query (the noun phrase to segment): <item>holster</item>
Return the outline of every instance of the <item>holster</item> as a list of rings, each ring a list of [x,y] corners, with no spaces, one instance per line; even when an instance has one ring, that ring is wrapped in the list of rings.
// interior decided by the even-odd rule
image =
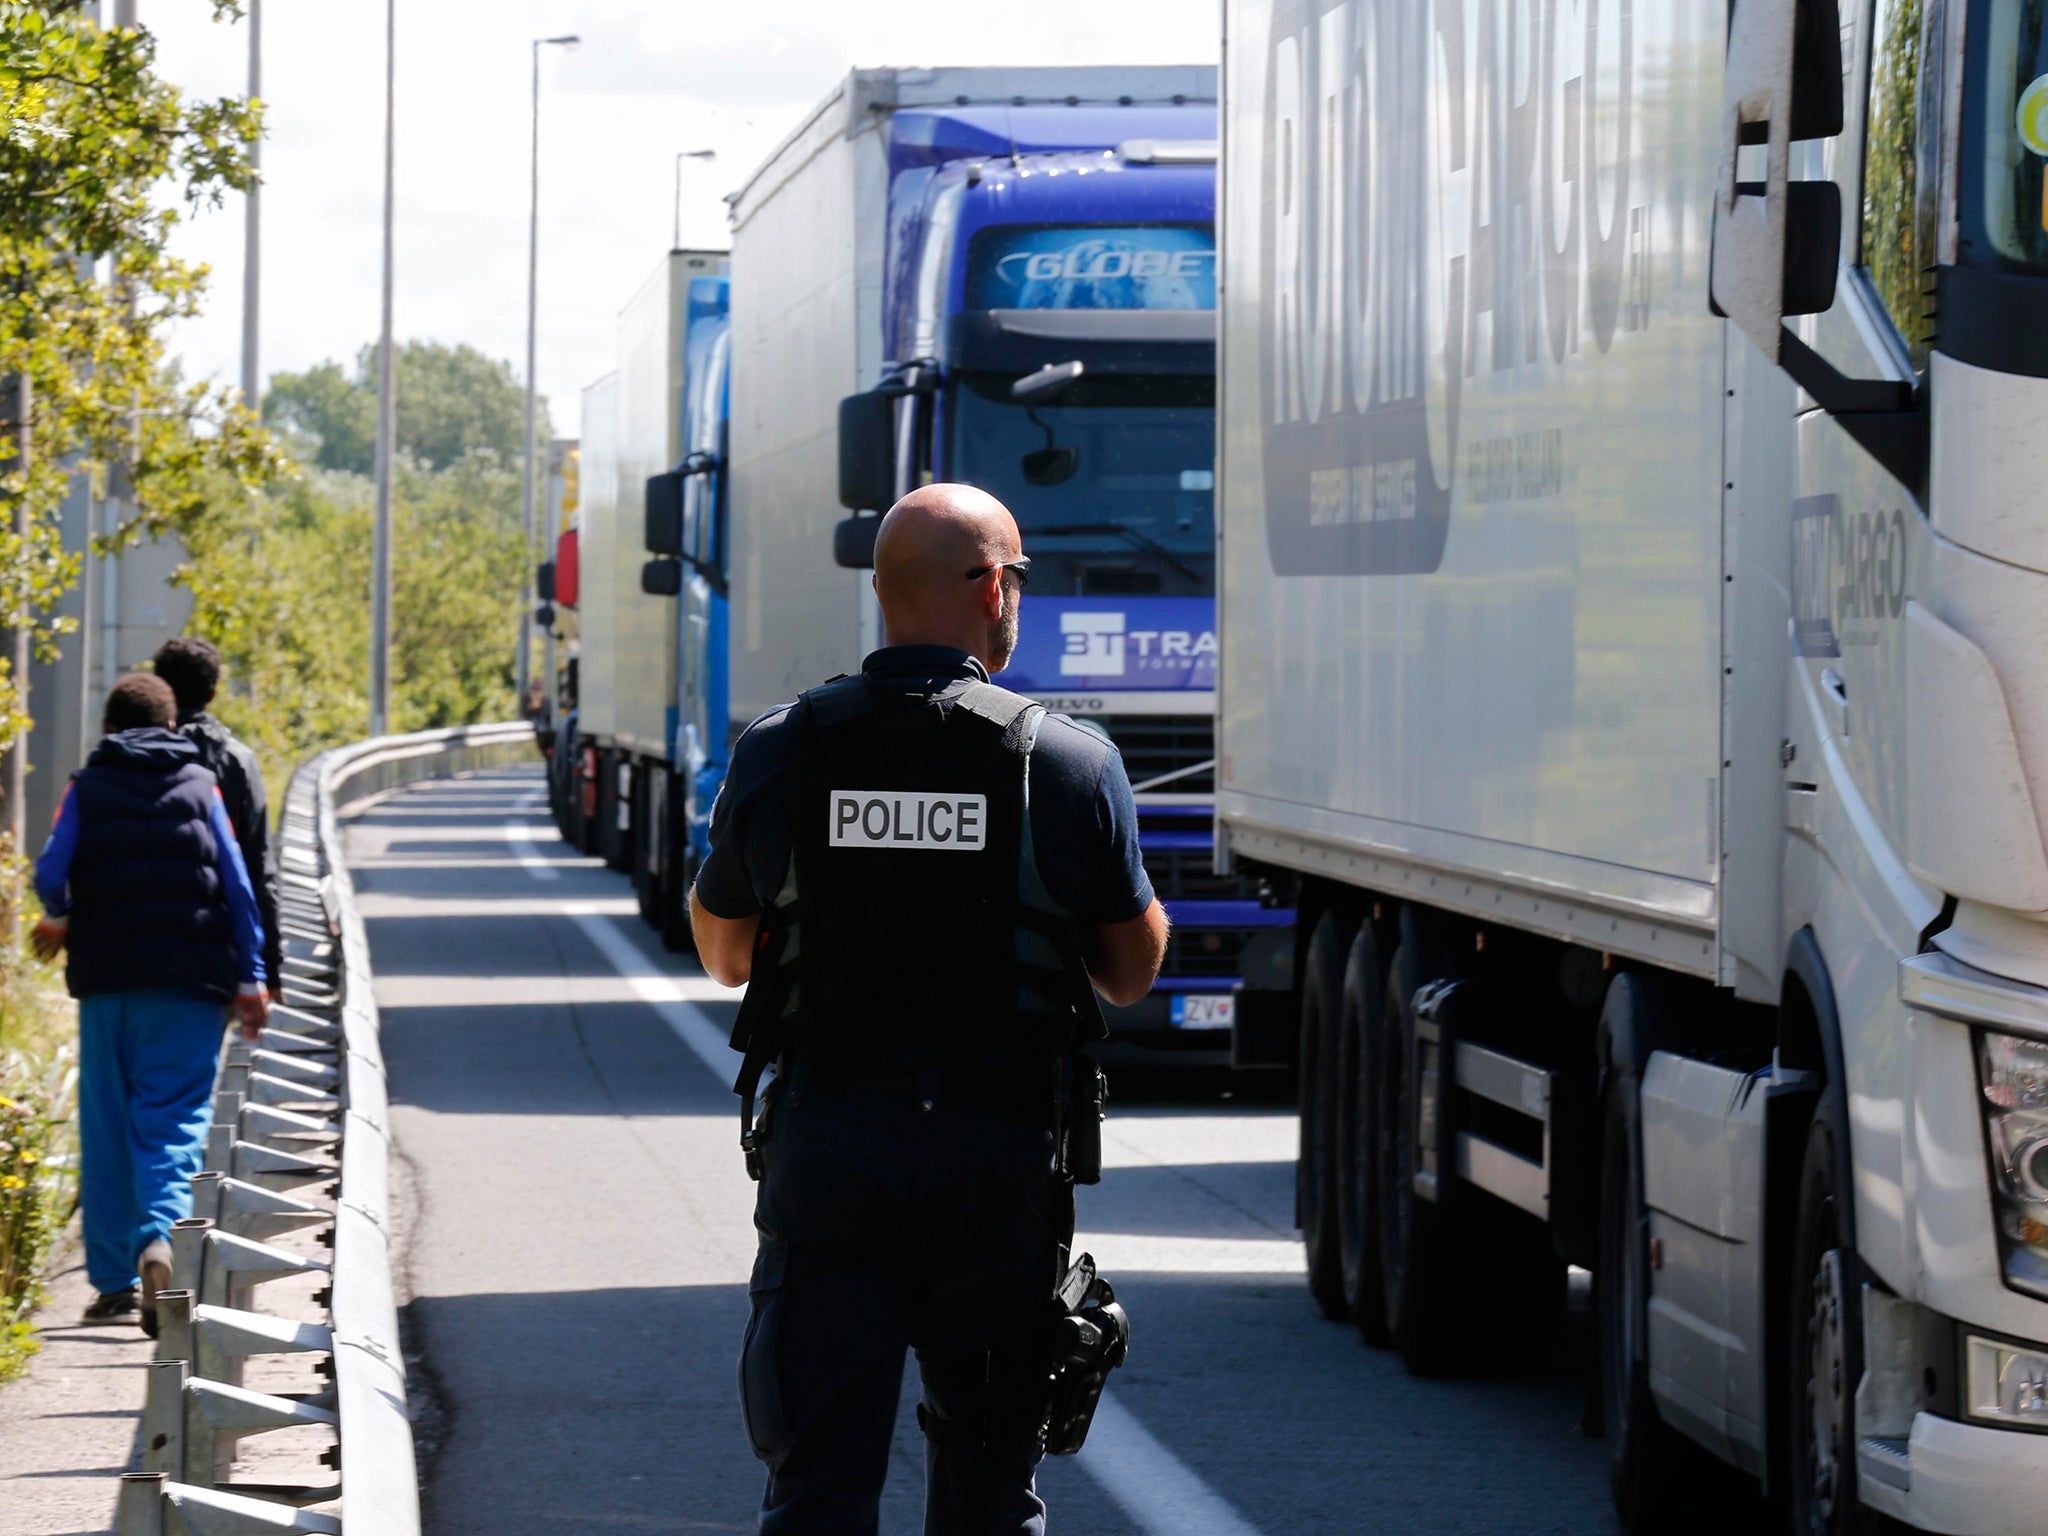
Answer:
[[[747,989],[734,1024],[729,1044],[744,1057],[733,1090],[742,1100],[740,1141],[749,1178],[757,1182],[761,1179],[760,1129],[755,1120],[756,1096],[764,1069],[781,1053],[785,1045],[782,1015],[787,999],[780,963],[788,932],[786,924],[778,920],[763,929]]]
[[[1053,1315],[1048,1328],[1048,1370],[1051,1396],[1046,1431],[1046,1454],[1070,1455],[1082,1449],[1109,1372],[1123,1364],[1128,1352],[1130,1324],[1109,1283],[1097,1274],[1092,1255],[1083,1253],[1065,1273],[1052,1298]]]
[[[1102,1170],[1102,1128],[1108,1095],[1107,1080],[1099,1065],[1085,1053],[1077,1052],[1070,1058],[1067,1087],[1060,1122],[1058,1170],[1062,1178],[1073,1184],[1092,1185],[1100,1181]]]

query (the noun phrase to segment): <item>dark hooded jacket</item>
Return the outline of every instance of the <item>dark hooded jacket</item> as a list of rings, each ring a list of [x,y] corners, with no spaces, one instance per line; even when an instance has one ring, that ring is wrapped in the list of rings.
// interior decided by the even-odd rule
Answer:
[[[201,711],[181,717],[180,732],[198,748],[200,762],[215,774],[253,888],[264,931],[266,973],[274,989],[282,976],[282,944],[278,918],[278,868],[269,833],[265,788],[255,753],[212,714]]]
[[[194,743],[172,730],[151,726],[104,737],[70,784],[78,816],[77,844],[69,867],[70,913],[67,983],[74,996],[169,988],[230,1000],[236,992],[237,969],[230,912],[212,820],[216,783]]]

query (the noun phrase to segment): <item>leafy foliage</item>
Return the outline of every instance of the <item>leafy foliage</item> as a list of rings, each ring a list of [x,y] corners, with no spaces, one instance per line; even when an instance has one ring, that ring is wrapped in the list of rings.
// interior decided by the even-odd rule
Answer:
[[[489,358],[475,347],[414,340],[400,345],[396,360],[398,412],[396,426],[397,449],[432,470],[448,469],[468,453],[487,449],[509,464],[519,464],[523,453],[524,395],[509,363]],[[374,343],[360,351],[352,377],[331,359],[303,373],[274,375],[264,403],[264,419],[309,452],[319,467],[368,474],[373,471],[379,350]],[[537,411],[537,441],[546,442],[548,432],[544,401]]]
[[[225,486],[184,534],[193,558],[182,579],[196,596],[192,627],[221,647],[229,681],[216,712],[279,773],[310,752],[363,735],[369,658],[369,580],[374,492],[367,476],[315,465],[247,496]],[[514,646],[523,560],[519,468],[486,448],[465,453],[439,471],[406,455],[398,458],[394,480],[393,729],[403,731],[511,717]],[[401,421],[413,405],[401,392]]]
[[[55,1237],[69,1213],[75,1193],[74,1048],[69,1040],[72,1012],[48,968],[30,958],[17,938],[0,961],[0,1382],[18,1373],[35,1347],[29,1320],[42,1295],[40,1273]]]
[[[253,184],[247,149],[260,127],[258,107],[238,99],[190,101],[154,74],[155,42],[145,30],[103,28],[78,5],[60,0],[0,0],[0,385],[0,627],[26,627],[48,655],[61,628],[51,608],[78,574],[78,558],[60,547],[55,515],[73,476],[83,471],[102,489],[111,471],[127,478],[136,513],[121,538],[176,529],[199,512],[208,486],[222,476],[253,482],[279,468],[269,437],[226,390],[181,384],[162,351],[166,327],[196,311],[206,272],[170,256],[167,243],[182,214],[153,200],[167,184],[188,212]],[[0,749],[28,727],[23,695],[0,658]],[[239,14],[234,0],[214,0],[216,17]]]
[[[1932,187],[1923,184],[1919,166],[1924,113],[1934,109],[1920,100],[1924,36],[1923,0],[1884,0],[1875,27],[1864,196],[1864,260],[1873,283],[1904,338],[1917,366],[1925,365],[1930,338],[1928,290],[1932,285],[1931,268],[1935,258]]]

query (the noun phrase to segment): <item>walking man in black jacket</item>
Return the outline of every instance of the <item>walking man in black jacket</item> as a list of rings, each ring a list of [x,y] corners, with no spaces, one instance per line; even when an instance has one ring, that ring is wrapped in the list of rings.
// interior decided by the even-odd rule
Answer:
[[[207,710],[217,691],[221,665],[218,649],[198,636],[179,636],[164,643],[154,657],[154,672],[170,685],[178,704],[178,730],[198,747],[200,763],[215,774],[254,890],[265,937],[265,968],[273,994],[281,983],[282,942],[278,926],[278,869],[269,836],[265,788],[255,753]]]

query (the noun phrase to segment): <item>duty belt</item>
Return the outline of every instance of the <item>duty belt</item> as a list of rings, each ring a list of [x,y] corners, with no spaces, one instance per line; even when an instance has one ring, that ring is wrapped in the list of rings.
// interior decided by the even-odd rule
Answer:
[[[1053,1061],[1014,1063],[956,1060],[922,1064],[863,1061],[839,1055],[815,1056],[806,1053],[798,1058],[790,1075],[793,1104],[812,1085],[828,1090],[855,1090],[914,1100],[924,1109],[946,1108],[1052,1131],[1059,1119],[1059,1078]]]

